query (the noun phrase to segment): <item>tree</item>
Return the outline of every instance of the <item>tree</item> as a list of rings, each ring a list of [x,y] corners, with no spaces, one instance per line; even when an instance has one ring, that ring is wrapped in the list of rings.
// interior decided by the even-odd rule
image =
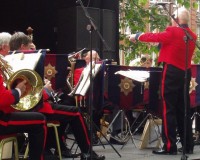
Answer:
[[[170,16],[165,11],[162,7],[157,6],[149,4],[149,0],[120,0],[120,18],[119,16],[120,22],[120,27],[119,25],[120,31],[120,50],[124,53],[125,57],[125,65],[129,64],[130,60],[132,60],[136,58],[141,54],[150,54],[154,53],[156,54],[158,53],[158,49],[157,44],[151,44],[143,43],[139,42],[135,44],[133,44],[129,41],[127,37],[127,33],[145,32],[148,31],[157,31],[155,30],[163,31],[170,21]],[[191,7],[190,6],[190,2],[188,1],[181,0],[177,0],[178,4],[181,5],[185,6],[187,8]],[[197,3],[193,3],[193,7],[197,7]],[[168,8],[169,12],[172,8]],[[200,54],[197,51],[197,55]],[[198,56],[196,57],[198,58],[197,62],[199,60]]]

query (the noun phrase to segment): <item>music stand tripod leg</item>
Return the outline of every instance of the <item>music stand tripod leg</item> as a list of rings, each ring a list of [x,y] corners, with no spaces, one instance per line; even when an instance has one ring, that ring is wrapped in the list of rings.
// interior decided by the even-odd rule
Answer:
[[[93,127],[94,125],[97,131],[98,130],[103,137],[104,137],[107,142],[119,156],[121,159],[121,154],[119,154],[119,153],[115,148],[109,141],[99,128],[98,128],[94,122],[91,123],[93,123]]]
[[[110,131],[108,130],[110,129],[117,118],[122,112],[122,110],[119,110],[111,122],[107,128],[106,132]]]

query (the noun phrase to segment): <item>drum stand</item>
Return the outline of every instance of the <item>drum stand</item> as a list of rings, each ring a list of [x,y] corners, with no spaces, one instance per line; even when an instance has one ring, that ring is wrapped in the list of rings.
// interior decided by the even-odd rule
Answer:
[[[135,139],[133,136],[140,128],[147,120],[152,120],[154,123],[155,119],[160,119],[154,115],[150,113],[148,113],[144,119],[142,121],[136,128],[133,133],[131,132],[131,133],[128,137],[126,142],[121,148],[121,149],[127,144],[131,137],[132,140],[134,138]],[[156,135],[156,139],[151,140],[149,143],[150,144],[160,139],[161,135],[161,132],[155,128],[154,128]],[[134,125],[138,119],[140,115],[140,113],[133,123],[130,128],[131,131],[132,129]],[[147,110],[143,111],[143,112],[147,112],[145,111]]]
[[[194,132],[195,139],[197,144],[195,145],[199,144],[198,145],[200,144],[200,140],[198,139],[200,139],[200,135],[199,131],[196,131],[196,127],[197,123],[196,125],[197,119],[199,116],[200,118],[200,113],[197,112],[199,111],[195,111],[192,116],[191,118],[193,121],[194,123],[195,121],[195,129],[194,127],[195,133]]]
[[[120,115],[121,117],[121,135],[119,137],[122,142],[126,142],[127,140],[127,136],[130,135],[130,137],[132,141],[132,142],[136,148],[136,145],[133,138],[133,133],[132,135],[130,124],[124,112],[124,110],[119,110],[113,119],[110,123],[106,130],[107,133],[110,134],[113,139],[114,139],[116,138],[111,135],[112,129],[110,128],[114,125],[113,124]],[[125,123],[126,125],[123,124]],[[126,128],[125,130],[123,129]]]

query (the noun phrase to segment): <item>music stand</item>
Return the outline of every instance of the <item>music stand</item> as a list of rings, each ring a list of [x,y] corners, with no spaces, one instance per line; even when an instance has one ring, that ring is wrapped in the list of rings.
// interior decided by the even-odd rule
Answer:
[[[89,21],[89,25],[86,26],[88,27],[86,27],[89,32],[90,38],[90,89],[89,96],[90,94],[89,101],[90,118],[90,122],[94,123],[93,122],[93,78],[92,67],[93,69],[92,64],[92,35],[94,30],[98,35],[101,40],[107,49],[107,50],[111,50],[110,49],[109,47],[100,33],[97,27],[93,21],[93,20],[89,14],[87,10],[84,6],[81,0],[77,0],[76,3],[80,4],[80,5],[82,8],[86,17]],[[92,134],[93,136],[92,126],[93,126],[91,123],[90,127],[90,131],[91,135],[90,139],[92,145],[93,144],[93,139]],[[113,146],[111,143],[109,143],[110,145],[120,157],[121,157],[121,156]],[[92,153],[93,155],[92,146],[91,144],[90,147],[90,152],[91,158],[92,160]],[[105,137],[104,137],[107,141],[108,142],[107,138]]]

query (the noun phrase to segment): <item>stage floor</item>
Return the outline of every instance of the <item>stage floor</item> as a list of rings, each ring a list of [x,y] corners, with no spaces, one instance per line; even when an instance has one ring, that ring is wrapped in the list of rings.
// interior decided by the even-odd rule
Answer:
[[[179,153],[176,155],[158,155],[152,154],[152,151],[155,146],[156,146],[157,142],[153,144],[153,143],[146,148],[140,149],[141,143],[141,141],[140,140],[142,135],[140,134],[138,134],[133,136],[134,144],[130,138],[129,142],[121,149],[122,146],[118,145],[113,145],[118,152],[121,156],[121,159],[119,156],[112,148],[110,145],[103,145],[105,146],[105,150],[102,145],[98,146],[93,146],[93,150],[94,150],[99,154],[103,154],[106,156],[106,160],[149,160],[181,160],[182,154],[183,153]],[[196,145],[194,148],[194,154],[188,155],[188,160],[200,160],[200,145]],[[106,142],[105,139],[102,139],[103,143]],[[70,139],[68,142],[69,145],[71,145]],[[178,143],[178,147],[180,147],[180,143]],[[62,159],[65,160],[70,160],[68,159]],[[135,142],[136,146],[134,145]],[[74,150],[76,147],[75,145]],[[80,158],[75,158],[78,159]]]

